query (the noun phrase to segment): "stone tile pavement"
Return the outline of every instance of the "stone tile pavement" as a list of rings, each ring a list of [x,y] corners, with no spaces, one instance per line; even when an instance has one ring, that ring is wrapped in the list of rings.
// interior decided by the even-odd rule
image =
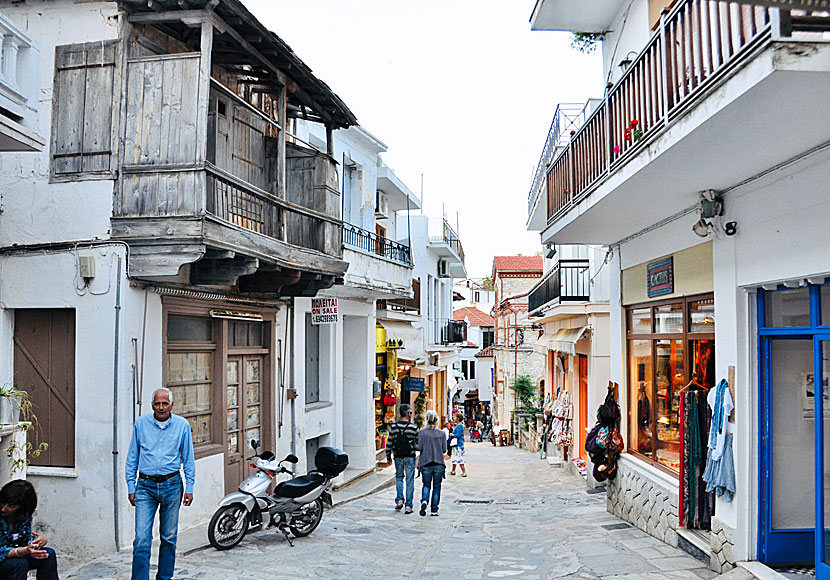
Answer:
[[[627,524],[605,511],[605,494],[588,494],[581,479],[515,447],[494,447],[486,443],[467,445],[468,477],[448,476],[444,481],[440,517],[421,517],[416,513],[408,515],[393,510],[394,489],[386,489],[327,510],[318,529],[309,537],[296,540],[293,549],[276,530],[253,533],[232,550],[220,553],[209,547],[179,556],[176,579],[258,580],[262,578],[380,579],[399,578],[427,578],[459,580],[485,578],[514,578],[525,580],[568,578],[617,580],[706,579],[717,577],[705,564]],[[128,580],[131,552],[124,551],[91,561],[75,563],[60,570],[62,578],[72,580],[89,579]]]

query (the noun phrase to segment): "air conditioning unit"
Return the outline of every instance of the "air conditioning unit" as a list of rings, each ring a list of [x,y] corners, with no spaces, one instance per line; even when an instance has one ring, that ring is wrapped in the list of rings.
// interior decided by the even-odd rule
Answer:
[[[384,219],[389,217],[388,197],[381,192],[383,191],[377,190],[376,195],[376,202],[375,215],[376,219]]]
[[[437,274],[439,278],[446,278],[450,277],[449,270],[448,262],[444,259],[439,259],[437,266]]]

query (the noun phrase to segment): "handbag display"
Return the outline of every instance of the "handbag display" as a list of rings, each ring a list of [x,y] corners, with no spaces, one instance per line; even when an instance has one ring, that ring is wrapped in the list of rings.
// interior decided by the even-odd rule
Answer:
[[[397,401],[395,393],[391,390],[386,390],[383,395],[382,403],[386,406],[390,406],[395,405]]]

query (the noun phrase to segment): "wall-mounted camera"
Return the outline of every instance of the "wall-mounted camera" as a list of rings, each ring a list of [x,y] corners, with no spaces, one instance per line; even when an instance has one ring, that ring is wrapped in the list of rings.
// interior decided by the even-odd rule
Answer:
[[[724,231],[727,236],[732,236],[736,234],[737,230],[737,222],[733,221],[729,221],[724,226]]]

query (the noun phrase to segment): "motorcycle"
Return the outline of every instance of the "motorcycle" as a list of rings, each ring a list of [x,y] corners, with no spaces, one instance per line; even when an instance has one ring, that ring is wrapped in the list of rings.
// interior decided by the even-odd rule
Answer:
[[[295,537],[305,537],[312,533],[321,522],[324,506],[332,507],[332,499],[328,490],[332,480],[348,466],[348,455],[341,450],[331,447],[320,447],[315,456],[315,469],[303,476],[294,477],[294,472],[283,465],[284,463],[297,464],[298,458],[291,454],[279,462],[271,451],[257,452],[260,443],[255,439],[249,442],[255,453],[249,465],[257,470],[239,485],[238,491],[227,495],[221,501],[209,524],[208,537],[210,543],[216,550],[228,550],[237,545],[249,531],[260,529],[268,521],[268,528],[277,527],[284,535],[289,544],[293,547],[293,541],[289,532]],[[277,484],[272,495],[267,490],[276,477],[285,472],[293,477]]]

